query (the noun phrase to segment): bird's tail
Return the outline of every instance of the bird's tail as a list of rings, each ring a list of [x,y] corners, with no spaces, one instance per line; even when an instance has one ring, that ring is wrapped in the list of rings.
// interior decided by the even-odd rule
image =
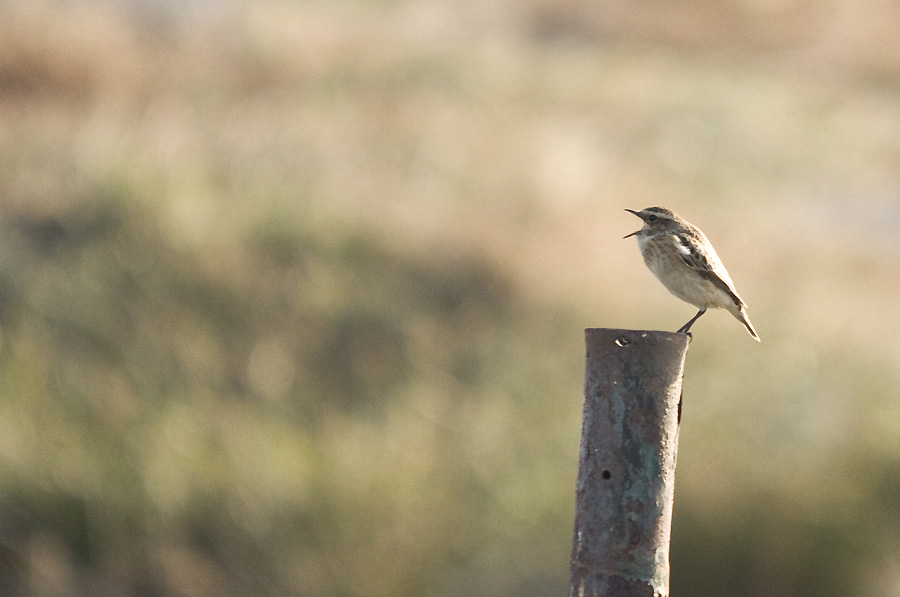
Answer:
[[[741,304],[740,308],[730,309],[729,310],[734,316],[737,319],[744,325],[750,334],[757,342],[761,341],[752,324],[747,314],[745,307]]]

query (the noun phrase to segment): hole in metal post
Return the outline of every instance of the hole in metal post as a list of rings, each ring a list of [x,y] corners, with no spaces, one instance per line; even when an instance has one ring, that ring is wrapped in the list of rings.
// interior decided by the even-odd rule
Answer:
[[[618,346],[622,347],[626,347],[630,344],[630,340],[623,336],[619,336],[621,337],[616,338],[615,343]]]
[[[608,470],[603,470],[601,473],[601,477],[605,480],[607,480],[611,478],[611,472]]]
[[[680,425],[682,413],[683,393],[683,388],[682,391],[679,397],[679,399],[677,409],[677,424],[679,424]]]

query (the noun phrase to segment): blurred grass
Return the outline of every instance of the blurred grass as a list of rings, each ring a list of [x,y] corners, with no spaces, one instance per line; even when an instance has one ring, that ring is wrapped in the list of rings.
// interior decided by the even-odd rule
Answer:
[[[702,319],[688,361],[672,556],[675,595],[894,595],[900,587],[900,458],[898,306],[900,193],[900,69],[896,9],[883,3],[741,2],[613,2],[598,6],[539,0],[522,3],[360,2],[95,2],[6,2],[0,12],[0,319],[0,593],[14,595],[556,595],[566,592],[581,402],[583,326],[674,328],[692,315],[646,272],[632,242],[620,240],[636,223],[621,208],[666,204],[705,228],[737,281],[764,342],[757,347],[721,312]]]

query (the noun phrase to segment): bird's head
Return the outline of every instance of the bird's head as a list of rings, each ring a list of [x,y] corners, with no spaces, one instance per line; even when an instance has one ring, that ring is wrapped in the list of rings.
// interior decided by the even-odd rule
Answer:
[[[636,211],[629,209],[624,210],[635,215],[643,220],[644,224],[643,228],[627,235],[623,238],[627,238],[635,235],[642,236],[650,236],[671,231],[675,231],[684,226],[679,216],[669,209],[662,207],[649,207],[640,211]]]

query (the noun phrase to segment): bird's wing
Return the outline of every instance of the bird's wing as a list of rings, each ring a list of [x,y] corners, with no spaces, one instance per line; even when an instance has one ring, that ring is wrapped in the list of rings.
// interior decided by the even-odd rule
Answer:
[[[709,281],[729,295],[739,309],[745,305],[744,301],[739,297],[727,272],[715,252],[708,254],[699,247],[698,243],[691,242],[689,238],[682,234],[678,234],[676,245],[680,252],[682,261],[705,279]],[[709,246],[708,242],[704,243]]]

